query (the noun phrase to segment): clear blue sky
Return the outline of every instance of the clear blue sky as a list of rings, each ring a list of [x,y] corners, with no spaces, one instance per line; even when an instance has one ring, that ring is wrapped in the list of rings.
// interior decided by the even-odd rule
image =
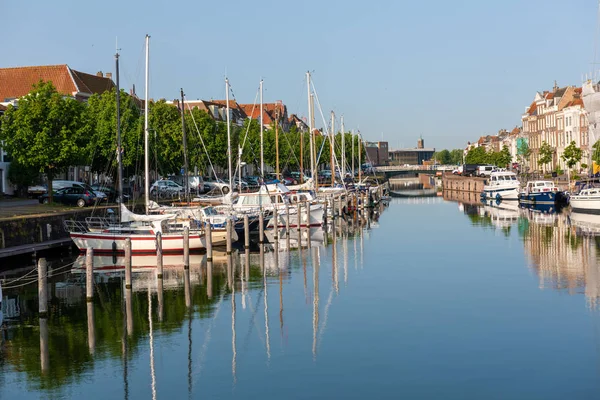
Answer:
[[[332,110],[344,115],[347,129],[359,129],[367,140],[387,139],[392,147],[414,147],[419,136],[423,136],[427,147],[446,148],[464,147],[467,141],[520,124],[520,116],[538,91],[550,89],[556,79],[559,85],[580,85],[584,74],[592,69],[597,21],[597,0],[563,0],[367,1],[277,1],[255,0],[155,2],[122,0],[85,1],[3,1],[1,6],[3,39],[0,43],[0,67],[55,64],[65,63],[77,70],[90,73],[113,71],[116,37],[121,49],[122,87],[129,88],[135,83],[139,96],[144,94],[144,35],[151,34],[151,98],[175,99],[182,86],[190,99],[224,98],[224,76],[229,77],[235,97],[239,102],[253,103],[261,76],[265,83],[265,101],[284,100],[289,112],[305,116],[307,108],[305,72],[310,69],[325,115]]]

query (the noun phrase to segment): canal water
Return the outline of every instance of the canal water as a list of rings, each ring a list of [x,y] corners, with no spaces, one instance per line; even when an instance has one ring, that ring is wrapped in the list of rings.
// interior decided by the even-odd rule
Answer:
[[[37,315],[37,285],[29,267],[5,279],[0,354],[0,399],[76,398],[99,399],[259,398],[263,399],[370,398],[453,399],[556,399],[595,398],[600,391],[600,293],[599,244],[600,222],[586,216],[546,214],[509,207],[483,206],[434,198],[395,201],[362,226],[340,222],[328,232],[314,231],[310,248],[297,249],[297,238],[282,239],[275,250],[271,244],[263,252],[237,253],[230,259],[219,253],[210,267],[203,256],[192,256],[189,274],[184,273],[180,257],[166,257],[162,291],[152,269],[153,257],[134,257],[133,291],[125,290],[119,259],[96,258],[94,303],[86,303],[81,260],[52,260],[49,319],[40,321]]]

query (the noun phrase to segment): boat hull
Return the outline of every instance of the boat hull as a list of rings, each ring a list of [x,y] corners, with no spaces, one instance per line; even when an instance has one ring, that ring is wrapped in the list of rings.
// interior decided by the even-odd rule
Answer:
[[[596,196],[595,197],[587,196],[572,196],[570,200],[571,209],[576,212],[590,214],[600,214],[600,197]]]
[[[95,232],[76,233],[74,232],[70,234],[73,241],[81,252],[86,252],[87,248],[92,248],[95,254],[110,253],[124,253],[125,247],[125,242],[127,238],[131,238],[131,250],[132,254],[156,253],[156,236],[152,234],[124,235]],[[162,247],[163,253],[172,254],[176,254],[183,253],[183,234],[162,234]],[[189,247],[190,251],[197,251],[205,248],[205,239],[203,235],[197,234],[189,234]],[[217,236],[213,235],[213,239],[219,239],[226,234],[220,232],[216,232]]]
[[[538,193],[523,193],[519,194],[519,203],[529,205],[553,205],[560,206],[568,204],[568,196],[561,192],[540,192]]]
[[[519,196],[519,192],[518,188],[488,188],[484,187],[482,194],[483,197],[487,199],[511,200],[518,200]]]

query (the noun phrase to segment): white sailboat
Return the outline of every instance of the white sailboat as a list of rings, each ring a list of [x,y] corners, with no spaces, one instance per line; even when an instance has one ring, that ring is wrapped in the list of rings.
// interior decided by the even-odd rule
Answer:
[[[113,218],[88,217],[85,222],[75,221],[65,221],[65,226],[76,246],[83,252],[90,248],[94,249],[94,253],[119,253],[124,251],[126,239],[131,239],[131,250],[133,254],[140,253],[156,252],[156,237],[159,232],[162,236],[162,248],[164,253],[176,253],[183,252],[184,246],[184,229],[189,228],[189,250],[197,250],[205,248],[204,234],[198,221],[187,218],[183,219],[174,214],[148,215],[150,203],[149,196],[148,108],[149,66],[149,35],[146,35],[146,76],[145,111],[144,115],[145,129],[145,201],[146,215],[134,214],[121,201],[119,219]],[[118,146],[120,149],[120,121],[117,119],[117,128]],[[117,94],[119,90],[118,65],[118,53],[116,58],[117,86]],[[117,162],[121,163],[120,156]],[[121,192],[118,198],[122,198]]]

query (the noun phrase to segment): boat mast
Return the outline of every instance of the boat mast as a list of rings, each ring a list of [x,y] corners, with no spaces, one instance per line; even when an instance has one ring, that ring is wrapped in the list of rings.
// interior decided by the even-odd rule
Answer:
[[[313,180],[313,185],[315,180],[314,173],[314,169],[313,146],[313,139],[312,108],[312,99],[310,87],[310,73],[308,70],[306,74],[307,82],[308,105],[309,133],[309,137],[310,157],[311,173],[311,177]]]
[[[149,211],[149,140],[148,114],[149,102],[149,42],[150,36],[146,34],[145,41],[146,54],[145,61],[145,93],[144,116],[144,151],[145,157],[144,161],[145,169],[145,213],[148,215]]]
[[[333,109],[331,112],[331,122],[330,145],[330,155],[331,177],[331,187],[335,187],[335,164],[334,160],[335,128],[335,115]]]
[[[276,179],[278,180],[280,179],[279,160],[279,149],[278,130],[279,114],[279,110],[276,104],[275,115],[275,139],[276,161]]]
[[[183,145],[184,167],[183,165],[184,173],[184,189],[185,197],[186,201],[189,201],[189,189],[188,166],[187,143],[187,139],[185,123],[185,112],[184,93],[182,88],[180,89],[181,97],[181,106],[182,128],[183,141]]]
[[[355,159],[354,150],[354,131],[352,128],[351,135],[351,166],[352,170],[351,172],[352,176],[352,180],[354,180]]]
[[[231,142],[230,122],[229,91],[229,85],[228,78],[225,79],[226,87],[226,111],[227,117],[226,115],[227,127],[227,138],[228,152],[227,150],[228,158],[228,163],[229,185],[229,193],[232,193],[233,188],[232,179],[233,181],[232,172],[232,165]]]
[[[122,158],[122,146],[121,142],[120,119],[120,95],[119,72],[119,54],[117,49],[115,56],[116,89],[116,119],[117,141],[117,161],[118,165],[117,176],[118,181],[117,188],[117,198],[120,203],[123,199],[123,181]]]
[[[345,173],[346,169],[345,164],[345,141],[344,122],[344,118],[342,114],[341,119],[341,169],[340,173],[342,181],[345,177]]]
[[[359,130],[357,134],[358,144],[358,149],[357,147],[358,153],[358,164],[359,168],[358,173],[358,180],[359,184],[361,183],[362,173],[361,154],[361,139],[360,132]]]
[[[311,132],[312,145],[311,146],[311,154],[313,169],[312,175],[315,177],[314,182],[314,189],[317,190],[319,185],[318,178],[318,163],[317,154],[316,143],[313,132]],[[311,93],[310,99],[311,109],[312,123],[313,129],[316,129],[315,119],[314,102],[314,93]]]
[[[300,177],[300,184],[304,184],[304,179],[303,160],[303,142],[304,134],[302,129],[301,128],[300,135],[300,157],[299,161]]]
[[[261,78],[260,85],[260,164],[261,168],[260,175],[264,181],[264,153],[263,132],[264,128],[263,113],[263,81]]]

